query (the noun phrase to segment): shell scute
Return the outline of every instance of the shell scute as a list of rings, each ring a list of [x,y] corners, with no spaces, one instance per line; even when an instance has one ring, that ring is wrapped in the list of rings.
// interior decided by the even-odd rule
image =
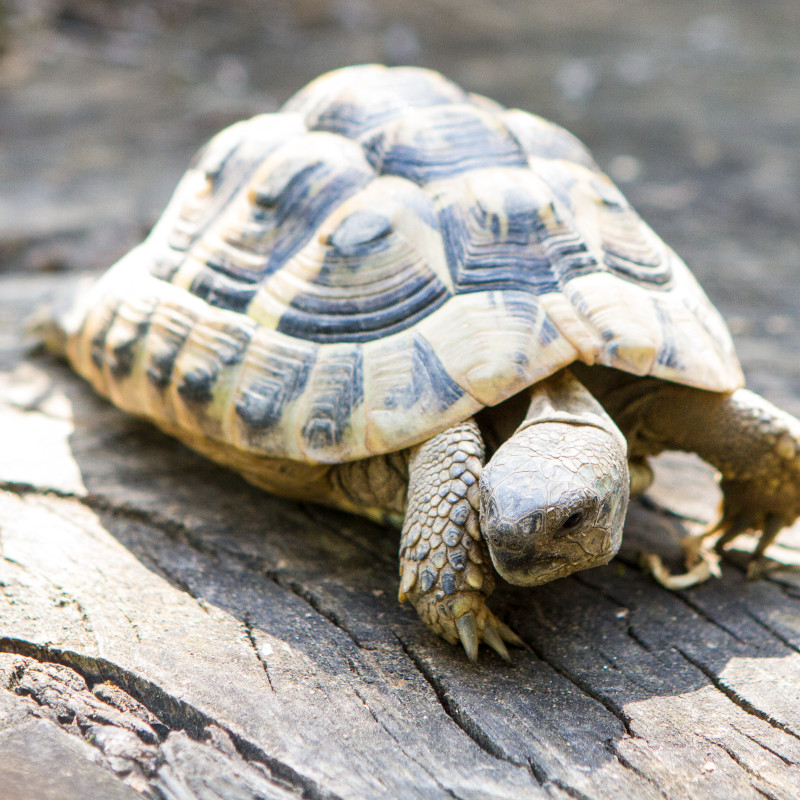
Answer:
[[[335,448],[347,448],[349,431],[359,426],[360,408],[363,404],[363,353],[358,345],[347,348],[339,348],[333,353],[326,353],[324,358],[319,359],[313,370],[309,394],[312,399],[304,415],[305,422],[302,428],[302,436],[305,442],[304,451],[313,457],[318,452],[325,453]]]
[[[442,236],[448,263],[457,291],[521,290],[539,294],[558,290],[563,281],[595,267],[595,260],[587,249],[580,231],[571,225],[571,217],[555,203],[551,189],[528,169],[495,169],[472,172],[463,177],[442,182],[437,198]]]
[[[404,115],[412,108],[422,108],[466,101],[467,96],[463,89],[443,77],[427,70],[411,67],[388,69],[373,65],[366,65],[323,75],[296,94],[284,105],[284,110],[301,114],[310,130],[330,131],[357,140],[369,131]]]
[[[499,124],[496,118],[484,110],[471,104],[454,104],[410,111],[392,123],[381,128],[364,143],[367,158],[379,174],[395,175],[421,185],[459,173],[490,166],[527,166],[527,160],[516,140],[505,127]]]

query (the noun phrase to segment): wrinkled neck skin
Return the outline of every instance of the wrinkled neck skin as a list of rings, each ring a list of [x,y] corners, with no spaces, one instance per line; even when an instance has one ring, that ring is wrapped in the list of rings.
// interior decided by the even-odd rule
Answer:
[[[566,369],[533,387],[528,414],[514,434],[498,448],[480,476],[480,508],[481,528],[497,572],[510,583],[530,586],[542,584],[584,569],[607,563],[619,549],[629,496],[629,478],[626,441],[595,398]]]

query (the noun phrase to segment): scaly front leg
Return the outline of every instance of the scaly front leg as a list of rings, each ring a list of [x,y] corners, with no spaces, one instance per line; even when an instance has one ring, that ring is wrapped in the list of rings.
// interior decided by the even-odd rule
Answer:
[[[729,394],[710,392],[651,379],[626,378],[615,375],[611,388],[598,382],[590,387],[602,400],[622,429],[633,441],[633,456],[644,456],[666,449],[693,451],[720,471],[724,498],[722,518],[711,533],[722,533],[715,547],[719,552],[739,534],[750,530],[761,534],[751,561],[750,575],[757,574],[762,554],[781,530],[800,517],[800,421],[753,392],[742,389]],[[601,381],[613,373],[600,373]]]
[[[461,641],[470,660],[476,661],[480,641],[485,642],[508,661],[508,655],[504,642],[522,644],[518,637],[487,608],[485,600],[494,588],[494,577],[488,552],[480,532],[478,480],[484,461],[484,446],[476,423],[470,419],[448,429],[413,449],[410,457],[407,506],[400,547],[400,601],[409,600],[429,627],[452,644]]]

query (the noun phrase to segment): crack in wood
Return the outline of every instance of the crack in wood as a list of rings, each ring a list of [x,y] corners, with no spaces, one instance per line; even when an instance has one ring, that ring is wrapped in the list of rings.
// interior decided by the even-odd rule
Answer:
[[[432,670],[428,668],[423,659],[413,652],[400,636],[396,636],[397,641],[405,654],[432,689],[442,709],[453,722],[460,729],[482,750],[493,757],[516,766],[528,766],[527,761],[516,761],[508,756],[483,730],[473,724],[469,718],[462,714],[459,708],[448,696],[446,688],[442,686],[438,678]]]
[[[112,663],[100,658],[81,655],[71,651],[39,645],[21,640],[4,637],[0,639],[0,652],[18,655],[43,663],[59,664],[75,672],[83,679],[90,690],[99,683],[109,683],[120,688],[138,702],[163,725],[164,730],[159,734],[163,743],[171,732],[183,731],[195,742],[208,744],[207,729],[212,726],[219,728],[232,742],[237,752],[245,761],[263,765],[271,777],[290,788],[299,790],[305,800],[344,800],[340,796],[321,787],[313,780],[301,774],[288,765],[271,756],[259,747],[190,705],[166,693],[159,687],[132,674]]]
[[[733,703],[750,715],[763,720],[773,727],[795,738],[800,740],[800,735],[794,731],[788,726],[755,706],[736,692],[732,687],[728,686],[710,669],[697,659],[691,656],[681,648],[676,648],[683,658],[705,675],[708,680]]]
[[[653,777],[648,775],[636,766],[619,751],[619,746],[617,741],[607,742],[608,749],[624,768],[628,769],[633,773],[650,785],[666,800],[670,800],[669,796]],[[641,737],[636,737],[639,741],[643,741]]]
[[[743,608],[742,612],[757,625],[777,639],[783,645],[793,652],[800,653],[800,647],[774,629],[767,621],[763,620],[756,616],[748,608]]]
[[[30,496],[68,500],[77,502],[95,513],[109,514],[115,517],[156,528],[171,538],[181,537],[187,541],[191,535],[191,531],[183,524],[150,511],[123,504],[116,504],[104,496],[92,493],[83,495],[54,488],[36,486],[29,483],[0,480],[0,489],[21,497]]]
[[[67,667],[81,676],[90,688],[99,683],[110,682],[122,689],[165,723],[172,730],[184,730],[192,739],[201,740],[203,728],[212,721],[198,710],[186,703],[168,694],[155,684],[131,673],[115,664],[104,659],[9,637],[0,637],[0,652],[9,653],[27,657],[40,662],[50,662]]]
[[[731,723],[731,727],[741,735],[750,740],[760,748],[771,754],[788,766],[795,766],[795,762],[793,760],[786,757],[777,751],[769,747],[747,731],[742,731],[735,723]]]
[[[699,737],[711,745],[720,749],[728,755],[739,767],[743,771],[753,777],[760,778],[760,774],[748,766],[741,757],[731,746],[723,742],[718,742],[707,736],[701,733],[697,732]]]
[[[422,762],[407,750],[404,744],[388,727],[378,716],[375,711],[363,696],[357,687],[353,686],[353,691],[356,696],[361,702],[372,718],[397,745],[405,757],[415,764],[430,777],[439,788],[455,800],[462,800],[462,798],[445,785],[441,783],[437,776]],[[353,662],[348,657],[347,662],[353,672],[361,677]]]
[[[749,643],[724,624],[715,619],[696,603],[683,591],[676,591],[673,596],[682,602],[695,613],[704,620],[728,635],[738,643],[750,647]]]
[[[752,784],[752,788],[757,792],[763,796],[768,800],[783,800],[783,799],[760,787]]]
[[[545,783],[543,784],[543,788],[547,788],[548,784],[556,787],[574,800],[595,800],[595,798],[582,792],[566,783],[562,779],[556,778],[547,778]]]
[[[574,675],[561,664],[548,658],[541,647],[529,642],[530,648],[538,658],[567,680],[588,697],[601,705],[610,713],[619,720],[628,736],[634,739],[640,739],[631,729],[630,724],[631,720],[622,709],[612,702],[600,692],[595,691],[587,682]]]
[[[80,495],[56,489],[37,487],[30,484],[0,481],[0,489],[22,496],[31,495],[76,501],[95,513],[103,513],[132,522],[149,526],[156,529],[170,538],[185,542],[204,554],[218,560],[219,553],[203,541],[201,537],[181,523],[150,511],[113,503],[108,498],[95,494]],[[326,608],[322,600],[313,593],[310,588],[274,569],[269,568],[263,560],[237,552],[225,551],[228,555],[265,576],[278,586],[287,590],[306,603],[316,612],[348,636],[359,649],[370,650],[376,649],[365,644],[352,632],[334,612]],[[189,585],[181,578],[159,566],[164,575],[180,589],[199,602]],[[328,523],[316,518],[305,509],[305,513],[308,519],[360,547],[362,542],[346,536]]]
[[[538,648],[531,644],[531,648],[537,657],[572,684],[584,694],[601,705],[610,713],[619,720],[629,740],[646,741],[632,731],[630,718],[622,709],[612,702],[600,692],[594,690],[584,681],[573,675],[560,664],[550,659]],[[617,744],[613,743],[608,750],[618,760],[621,765],[651,785],[667,800],[668,796],[653,778],[647,775],[631,763],[619,751]],[[567,787],[556,784],[565,791],[569,791]],[[630,679],[629,674],[625,673],[626,678]],[[636,641],[636,636],[630,636]],[[616,665],[611,666],[618,670]],[[649,648],[644,648],[649,652]]]
[[[758,785],[758,782],[768,782],[768,779],[763,776],[761,772],[749,766],[736,750],[730,745],[723,741],[718,741],[699,733],[700,738],[706,741],[711,745],[720,749],[727,754],[742,771],[751,776],[752,780],[750,785],[755,790],[770,800],[781,800],[781,797],[772,794],[767,787]],[[772,751],[757,742],[762,748],[775,755],[777,755]],[[756,742],[752,737],[746,734],[742,734],[752,741]],[[790,765],[792,762],[785,762]],[[736,727],[732,726],[740,733]],[[778,756],[784,761],[786,760]]]
[[[258,661],[262,667],[271,690],[274,694],[276,691],[272,681],[269,666],[260,649],[256,641],[251,620],[248,614],[244,613],[243,624],[248,639],[251,645],[255,655]]]
[[[264,574],[278,586],[288,591],[298,598],[302,600],[319,615],[345,634],[358,649],[367,651],[376,649],[362,643],[359,639],[343,622],[333,611],[325,608],[322,600],[313,593],[309,587],[303,585],[298,581],[286,578],[283,574],[272,570],[262,570]]]

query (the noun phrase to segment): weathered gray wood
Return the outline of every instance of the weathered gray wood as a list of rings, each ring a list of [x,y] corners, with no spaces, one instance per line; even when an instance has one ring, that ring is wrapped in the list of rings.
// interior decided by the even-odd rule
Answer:
[[[720,581],[671,595],[639,571],[638,551],[653,550],[677,566],[680,537],[713,517],[717,494],[706,470],[683,457],[666,459],[648,503],[632,507],[622,552],[611,565],[533,591],[500,587],[491,604],[529,643],[509,667],[487,651],[475,667],[458,651],[428,635],[409,608],[397,605],[396,533],[343,514],[271,498],[107,405],[52,357],[25,351],[21,320],[45,296],[71,280],[46,269],[104,268],[151,224],[194,148],[226,122],[270,108],[319,71],[353,60],[415,60],[441,69],[471,88],[558,119],[586,139],[644,215],[688,260],[732,323],[749,382],[789,409],[800,413],[800,335],[796,289],[800,152],[796,149],[800,64],[798,5],[790,0],[732,4],[711,16],[686,0],[646,4],[562,3],[552,12],[526,1],[377,2],[347,17],[348,3],[207,4],[193,17],[182,7],[150,3],[127,17],[122,5],[66,3],[14,21],[15,39],[1,65],[0,125],[0,775],[0,795],[15,798],[275,798],[647,798],[674,800],[797,798],[800,788],[800,573],[783,570],[752,584],[744,580],[742,553],[733,553]],[[800,528],[795,527],[768,552],[782,562],[800,564]]]

